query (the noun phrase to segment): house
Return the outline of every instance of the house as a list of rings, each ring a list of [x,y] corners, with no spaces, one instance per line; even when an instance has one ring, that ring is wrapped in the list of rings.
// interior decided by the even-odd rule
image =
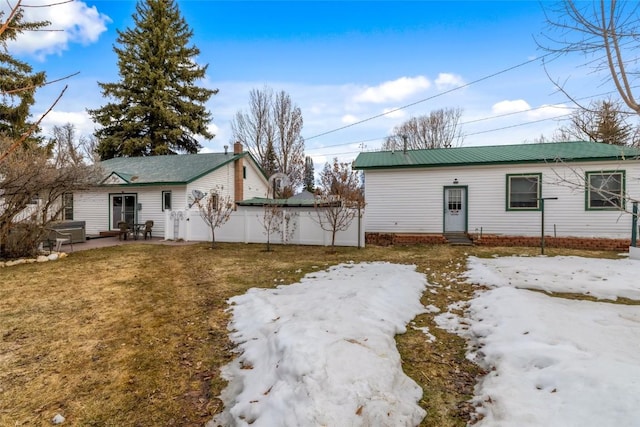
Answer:
[[[72,200],[68,201],[73,219],[86,221],[86,235],[94,235],[118,229],[118,222],[143,223],[148,220],[154,220],[153,236],[164,236],[166,211],[189,209],[197,198],[216,192],[220,197],[230,196],[236,201],[266,195],[268,187],[267,177],[249,152],[243,150],[242,144],[236,143],[232,152],[173,155],[142,157],[113,158],[100,163],[102,180],[89,190],[74,193]]]
[[[400,151],[364,152],[359,154],[353,167],[364,172],[366,206],[365,229],[367,243],[382,244],[423,242],[428,243],[446,242],[447,236],[464,234],[477,243],[500,245],[536,246],[541,242],[543,219],[545,240],[551,246],[621,249],[628,247],[632,229],[632,200],[640,201],[640,148],[623,147],[591,142],[563,142]]]

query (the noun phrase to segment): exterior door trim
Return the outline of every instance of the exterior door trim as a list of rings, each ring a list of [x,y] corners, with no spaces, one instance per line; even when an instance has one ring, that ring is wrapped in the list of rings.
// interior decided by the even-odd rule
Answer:
[[[464,221],[464,230],[453,232],[462,232],[466,233],[468,230],[468,214],[469,210],[468,201],[468,186],[464,185],[452,185],[443,187],[442,212],[443,212],[442,223],[443,234],[448,232],[446,228],[447,202],[447,194],[448,190],[453,189],[462,189],[464,194],[463,197],[463,207],[462,212],[464,216],[463,223]]]

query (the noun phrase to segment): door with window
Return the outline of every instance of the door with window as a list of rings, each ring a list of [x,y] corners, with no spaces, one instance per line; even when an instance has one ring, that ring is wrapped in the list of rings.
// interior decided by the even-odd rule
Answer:
[[[466,205],[467,201],[466,194],[466,187],[445,187],[444,192],[444,233],[459,233],[466,232],[467,216],[467,210]]]
[[[116,195],[111,195],[111,216],[112,220],[111,229],[118,229],[118,223],[121,221],[126,221],[129,225],[136,223],[136,214],[137,198],[136,194],[120,194]]]

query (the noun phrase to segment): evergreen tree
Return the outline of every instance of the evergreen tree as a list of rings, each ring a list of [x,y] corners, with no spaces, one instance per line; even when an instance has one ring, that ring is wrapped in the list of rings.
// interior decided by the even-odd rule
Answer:
[[[275,152],[272,141],[268,141],[266,147],[264,160],[263,158],[262,163],[262,167],[267,177],[270,177],[278,171]]]
[[[630,115],[624,111],[620,101],[612,100],[597,100],[591,102],[588,106],[579,108],[573,112],[567,124],[557,129],[553,137],[554,141],[584,140],[616,145],[622,145],[637,146],[639,141],[640,127],[636,124],[629,121],[635,114]]]
[[[597,140],[607,144],[616,145],[627,145],[631,138],[632,134],[632,126],[625,122],[625,117],[620,111],[620,105],[610,101],[602,101],[601,108],[597,115],[596,132]]]
[[[313,159],[309,156],[305,156],[304,175],[304,190],[308,191],[312,193],[315,191],[315,185],[314,168]]]
[[[101,127],[95,134],[98,140],[98,153],[102,159],[124,156],[141,156],[171,154],[179,152],[195,153],[202,147],[193,135],[201,135],[208,139],[215,137],[206,129],[211,117],[204,104],[218,91],[195,86],[195,81],[205,77],[207,66],[199,66],[194,60],[200,52],[198,48],[188,45],[193,33],[183,18],[174,0],[139,0],[133,17],[135,26],[122,32],[118,31],[117,43],[121,46],[113,48],[118,57],[120,81],[115,83],[99,83],[103,96],[116,100],[88,113]]]
[[[46,27],[50,23],[45,21],[35,22],[23,22],[23,9],[16,7],[5,16],[5,12],[0,11],[0,47],[0,133],[10,138],[18,138],[32,127],[32,123],[29,122],[30,110],[35,101],[34,97],[36,89],[45,83],[45,72],[34,73],[31,66],[10,56],[7,50],[7,41],[16,39],[19,34],[25,31],[34,31]]]

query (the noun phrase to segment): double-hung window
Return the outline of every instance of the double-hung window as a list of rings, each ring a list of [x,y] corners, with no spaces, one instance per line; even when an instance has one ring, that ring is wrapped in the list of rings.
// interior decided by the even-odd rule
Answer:
[[[533,174],[507,174],[506,179],[506,193],[507,197],[506,206],[507,210],[540,210],[541,184],[541,174],[535,173]]]
[[[624,204],[624,183],[625,179],[624,171],[602,171],[598,172],[586,172],[586,210],[618,209],[622,208]]]

